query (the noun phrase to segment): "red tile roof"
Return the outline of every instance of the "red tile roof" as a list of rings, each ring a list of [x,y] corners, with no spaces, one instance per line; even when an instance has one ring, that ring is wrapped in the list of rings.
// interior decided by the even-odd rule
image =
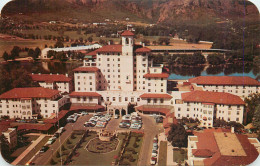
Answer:
[[[72,93],[68,95],[71,97],[83,96],[88,97],[100,97],[101,95],[95,92],[72,92]]]
[[[96,67],[79,67],[73,70],[75,72],[96,72],[100,70]]]
[[[134,36],[134,33],[128,30],[126,30],[120,35],[123,36]]]
[[[33,74],[29,75],[31,76],[33,81],[37,81],[52,82],[68,82],[72,80],[70,77],[66,77],[66,76],[62,74],[56,75],[58,74],[39,74],[41,75],[37,74]]]
[[[192,149],[192,152],[195,157],[201,157],[205,158],[212,157],[212,155],[215,153],[210,151],[212,150],[206,149]]]
[[[97,50],[93,51],[92,51],[86,54],[86,55],[95,56],[97,54]]]
[[[165,115],[169,112],[170,112],[170,109],[166,108],[161,108],[151,107],[143,106],[139,106],[135,108],[137,109],[144,112],[152,112],[161,113]]]
[[[232,105],[243,105],[245,104],[243,100],[238,96],[232,94],[220,92],[201,91],[200,91],[191,91],[193,92],[183,93],[182,94],[182,100],[188,102],[194,102],[211,103],[219,104]]]
[[[198,153],[206,153],[206,149],[210,151],[211,151],[212,157],[208,158],[204,159],[203,161],[205,166],[221,166],[242,165],[246,165],[250,164],[255,161],[259,154],[258,153],[255,147],[249,141],[247,136],[245,135],[236,134],[236,136],[246,154],[246,156],[229,156],[221,155],[220,150],[218,147],[214,134],[214,131],[210,130],[211,131],[204,130],[204,132],[194,132],[194,133],[198,138],[197,146],[197,150],[201,150],[203,151]],[[208,156],[204,157],[209,157],[209,153],[207,151]],[[200,154],[198,157],[202,157]]]
[[[112,52],[121,53],[122,51],[122,45],[106,45],[96,50],[97,53]]]
[[[165,73],[151,73],[153,74],[147,73],[149,74],[145,74],[144,77],[147,78],[168,78],[169,76],[169,74]]]
[[[44,131],[48,131],[52,126],[53,128],[53,124],[22,124],[24,125],[19,125],[17,129],[18,130],[31,130]]]
[[[70,111],[79,110],[104,110],[104,106],[98,105],[99,104],[92,105],[88,104],[90,105],[86,104],[72,104],[70,108]]]
[[[172,97],[172,96],[168,94],[164,94],[150,93],[145,93],[143,94],[139,97],[144,98],[166,98],[171,99]]]
[[[68,110],[63,110],[58,113],[58,117],[52,118],[54,119],[46,119],[45,118],[44,123],[50,123],[54,124],[64,117],[68,112]]]
[[[197,77],[189,79],[189,82],[198,84],[199,85],[258,85],[259,87],[260,83],[258,81],[250,77],[244,76],[246,77],[240,76],[201,76]]]
[[[59,92],[58,90],[49,89],[41,87],[32,87],[28,88],[15,88],[11,90],[0,95],[0,99],[6,99],[29,98],[51,98],[56,95],[60,93]]]
[[[151,52],[151,49],[150,49],[146,47],[141,47],[143,48],[138,48],[134,51],[137,53],[142,53]]]

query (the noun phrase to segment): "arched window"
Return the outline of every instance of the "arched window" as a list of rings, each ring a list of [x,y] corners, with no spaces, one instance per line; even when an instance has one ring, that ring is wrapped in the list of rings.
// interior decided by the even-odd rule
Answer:
[[[129,38],[126,38],[126,44],[129,44]]]

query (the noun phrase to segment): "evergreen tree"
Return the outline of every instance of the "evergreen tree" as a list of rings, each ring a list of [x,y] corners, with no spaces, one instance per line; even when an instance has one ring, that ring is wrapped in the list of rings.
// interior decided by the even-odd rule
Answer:
[[[9,60],[9,56],[7,52],[6,51],[3,53],[3,57],[5,61]]]

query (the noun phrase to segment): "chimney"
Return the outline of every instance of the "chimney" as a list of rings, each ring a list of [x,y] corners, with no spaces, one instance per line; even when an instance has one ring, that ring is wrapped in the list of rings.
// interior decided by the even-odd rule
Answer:
[[[142,41],[141,43],[140,41],[140,45],[143,45]]]
[[[38,73],[38,75],[41,75],[41,73]]]
[[[145,43],[142,43],[142,46],[145,47]]]
[[[59,75],[59,73],[56,74]]]
[[[34,75],[34,73],[31,74]]]
[[[232,125],[231,129],[231,133],[234,133],[234,127]]]
[[[111,45],[111,43],[112,42],[108,41],[108,45]]]
[[[52,75],[52,73],[49,74]]]
[[[67,76],[65,77],[68,77],[68,73],[64,74]]]

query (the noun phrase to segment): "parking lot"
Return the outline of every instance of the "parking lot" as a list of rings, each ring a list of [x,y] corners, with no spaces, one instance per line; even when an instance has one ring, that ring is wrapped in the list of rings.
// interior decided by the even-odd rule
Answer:
[[[89,115],[79,116],[77,119],[75,123],[69,123],[65,126],[65,130],[61,135],[53,144],[49,145],[49,149],[45,152],[44,153],[40,153],[34,157],[33,162],[37,165],[45,165],[49,163],[46,163],[50,160],[54,152],[58,150],[65,140],[70,136],[74,129],[75,130],[85,130],[89,129],[96,130],[105,129],[111,131],[115,131],[122,130],[126,131],[133,130],[138,130],[138,129],[132,129],[129,127],[125,128],[121,128],[119,127],[120,123],[121,122],[125,120],[121,117],[117,119],[113,117],[108,121],[105,127],[85,127],[84,124],[92,118],[94,114],[87,114]],[[144,132],[144,139],[139,158],[140,160],[138,161],[139,165],[148,165],[150,164],[151,154],[153,146],[153,138],[158,134],[163,131],[163,128],[157,124],[156,123],[153,117],[152,117],[145,115],[146,116],[141,115],[142,119],[142,125],[140,129],[139,128],[140,131]]]

